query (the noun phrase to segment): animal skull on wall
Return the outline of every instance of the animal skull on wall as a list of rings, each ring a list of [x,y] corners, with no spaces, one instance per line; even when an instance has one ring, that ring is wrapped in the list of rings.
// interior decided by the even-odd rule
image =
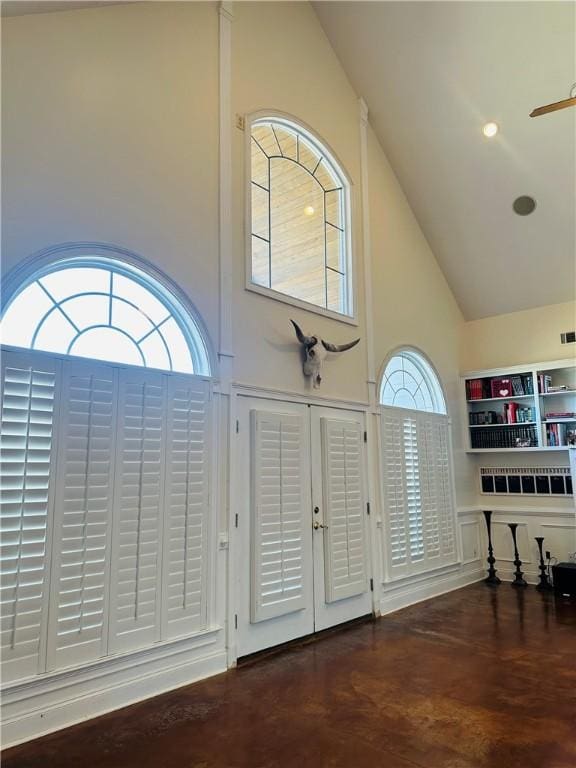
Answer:
[[[322,364],[328,352],[340,352],[345,351],[355,346],[360,340],[359,338],[346,344],[338,345],[333,344],[313,335],[309,336],[304,334],[295,321],[291,320],[296,332],[296,336],[303,347],[305,355],[303,365],[304,374],[312,378],[314,388],[319,388],[321,383],[321,370]]]

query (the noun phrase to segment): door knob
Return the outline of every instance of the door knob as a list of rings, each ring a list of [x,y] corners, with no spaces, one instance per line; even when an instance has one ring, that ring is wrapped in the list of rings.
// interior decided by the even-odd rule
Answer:
[[[328,527],[328,525],[323,524],[316,521],[313,526],[314,528],[314,530],[323,529],[327,529]]]

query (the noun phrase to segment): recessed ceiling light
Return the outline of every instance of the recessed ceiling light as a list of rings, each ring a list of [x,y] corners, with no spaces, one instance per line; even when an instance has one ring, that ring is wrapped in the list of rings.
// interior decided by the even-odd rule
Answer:
[[[304,214],[307,216],[311,216],[314,214],[315,210],[313,206],[309,205],[304,208]]]
[[[482,131],[484,135],[489,138],[493,137],[499,132],[499,127],[497,123],[493,122],[488,122],[483,126]]]
[[[514,200],[513,205],[513,209],[515,213],[521,216],[525,216],[531,214],[535,210],[536,206],[536,202],[534,198],[530,196],[524,195],[525,196],[520,196]]]

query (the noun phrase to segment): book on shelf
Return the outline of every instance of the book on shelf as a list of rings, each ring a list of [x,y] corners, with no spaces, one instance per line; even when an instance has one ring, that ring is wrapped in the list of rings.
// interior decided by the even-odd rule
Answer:
[[[505,403],[502,412],[498,412],[493,410],[469,412],[469,424],[472,426],[477,426],[501,424],[513,424],[530,422],[534,422],[536,418],[535,408],[531,407],[523,407],[516,403]]]
[[[520,448],[537,446],[537,434],[535,425],[517,426],[506,426],[502,425],[493,427],[489,429],[479,429],[471,430],[471,447],[480,449],[497,448]]]
[[[549,412],[545,414],[545,420],[562,419],[572,419],[576,418],[576,412],[571,412],[565,411],[567,412]]]
[[[552,386],[552,376],[547,374],[538,374],[538,389],[539,393],[544,394],[550,392],[549,387]]]
[[[544,442],[547,447],[560,447],[576,444],[576,429],[567,424],[561,423],[544,424]]]

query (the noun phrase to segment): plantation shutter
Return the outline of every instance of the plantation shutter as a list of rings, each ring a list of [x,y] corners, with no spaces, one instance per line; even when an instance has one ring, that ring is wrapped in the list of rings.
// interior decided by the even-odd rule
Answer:
[[[163,621],[163,639],[176,637],[204,627],[207,622],[207,574],[210,490],[211,414],[211,396],[209,382],[190,377],[175,378],[171,376],[168,387],[165,509]]]
[[[325,591],[327,603],[364,593],[367,588],[367,575],[365,563],[364,504],[362,465],[362,450],[363,432],[360,423],[323,417],[321,421],[321,433],[323,480],[324,520],[328,527],[324,534]]]
[[[309,533],[303,529],[307,519],[304,460],[304,425],[301,416],[252,410],[251,414],[252,462],[252,558],[253,568],[251,590],[251,621],[256,622],[304,609],[308,586],[305,582],[304,557],[304,536]]]
[[[164,490],[163,485],[166,396],[163,376],[152,372],[120,369],[116,445],[116,486],[115,490],[111,582],[110,649],[113,653],[149,645],[160,638],[159,610],[160,606],[159,584],[162,528],[160,518]]]
[[[48,668],[58,668],[81,663],[100,657],[106,653],[106,630],[108,577],[113,488],[113,459],[116,393],[113,367],[104,365],[72,361],[64,363],[62,384],[64,408],[61,419],[59,458],[55,513],[51,621],[49,636]]]
[[[52,506],[51,480],[54,476],[53,430],[57,415],[57,389],[59,377],[59,362],[37,356],[4,351],[2,357],[1,426],[0,449],[1,467],[1,644],[3,667],[3,680],[7,682],[44,671],[44,661],[41,654],[43,633],[47,616],[49,531]]]
[[[427,420],[430,425],[429,432],[429,438],[431,446],[432,461],[434,468],[434,493],[437,522],[439,533],[439,556],[444,564],[456,562],[458,554],[457,550],[455,512],[452,488],[452,481],[450,455],[450,446],[449,423],[445,416],[433,415],[428,415]]]
[[[381,419],[381,447],[383,470],[384,503],[387,521],[387,544],[389,564],[392,571],[397,574],[406,573],[409,562],[408,548],[410,536],[407,522],[408,518],[407,510],[408,506],[405,473],[403,427],[398,410],[383,408]]]
[[[382,450],[384,498],[387,523],[387,546],[390,573],[393,579],[455,562],[457,557],[449,443],[449,424],[445,415],[418,412],[392,407],[383,407],[381,415]]]

